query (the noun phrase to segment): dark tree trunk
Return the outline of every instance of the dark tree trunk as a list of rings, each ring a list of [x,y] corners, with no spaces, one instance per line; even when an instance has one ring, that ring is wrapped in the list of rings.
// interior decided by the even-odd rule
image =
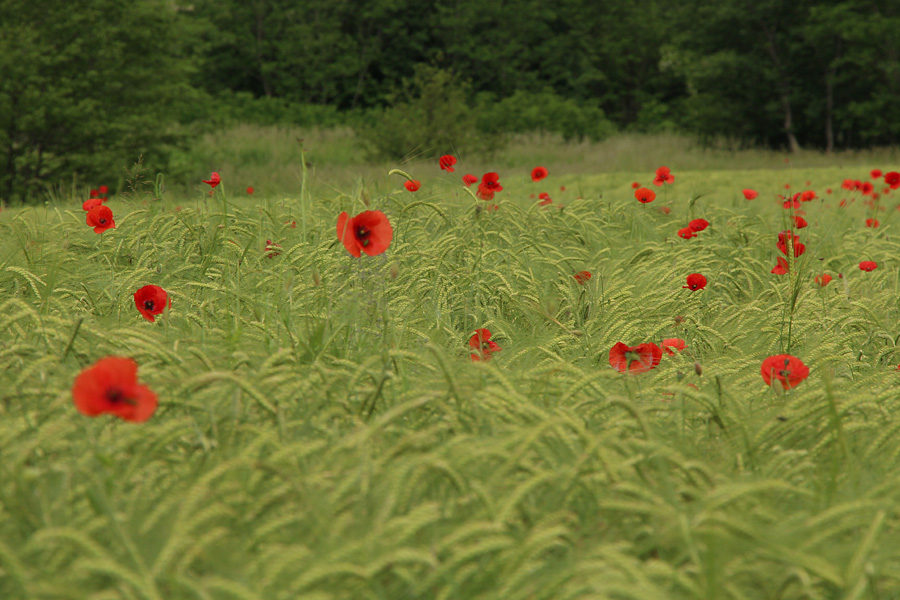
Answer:
[[[6,191],[5,196],[8,200],[12,200],[13,192],[15,188],[14,184],[15,178],[15,138],[17,134],[15,115],[17,111],[18,95],[13,94],[10,99],[11,103],[10,120],[6,133],[8,137],[7,154],[7,158],[5,170],[6,176]]]
[[[779,56],[776,49],[774,35],[771,30],[766,29],[766,33],[768,38],[767,50],[777,72],[777,84],[779,91],[779,97],[784,117],[784,130],[787,137],[789,149],[792,153],[796,153],[801,149],[793,130],[793,123],[792,110],[790,102],[790,87],[788,79]]]
[[[834,99],[834,87],[833,83],[834,75],[834,68],[828,73],[826,73],[825,82],[825,93],[826,97],[825,114],[825,150],[826,154],[832,153],[834,146],[833,117]]]
[[[271,84],[266,75],[264,65],[264,58],[262,50],[264,39],[264,34],[265,30],[264,25],[265,15],[262,9],[258,5],[256,13],[256,56],[258,67],[258,76],[261,82],[264,92],[267,97],[272,97],[273,95]]]

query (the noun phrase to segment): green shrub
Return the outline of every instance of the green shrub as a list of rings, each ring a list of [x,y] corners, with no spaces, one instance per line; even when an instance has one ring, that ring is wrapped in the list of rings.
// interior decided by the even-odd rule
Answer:
[[[185,42],[181,19],[170,3],[159,0],[74,0],[64,3],[39,3],[22,0],[0,0],[0,117],[0,198],[34,199],[41,189],[73,178],[112,185],[124,167],[143,155],[145,164],[164,166],[169,150],[185,138],[175,119],[182,104],[192,100],[194,95],[187,82],[191,64],[183,59]]]
[[[389,96],[388,107],[371,110],[366,121],[357,128],[372,157],[401,159],[411,153],[420,156],[436,156],[450,152],[491,152],[503,141],[479,128],[478,111],[468,104],[468,85],[460,81],[452,72],[420,63],[416,68],[415,74]]]
[[[478,118],[480,128],[508,133],[543,132],[560,133],[567,141],[574,139],[581,140],[586,138],[595,141],[600,141],[614,134],[616,129],[612,122],[608,120],[600,107],[595,104],[564,98],[549,90],[535,93],[519,90],[509,97],[496,102],[482,100]]]
[[[283,98],[267,97],[256,97],[248,92],[228,92],[209,98],[205,104],[206,115],[193,115],[193,120],[203,120],[209,125],[217,127],[242,124],[265,125],[292,125],[304,127],[328,127],[342,125],[352,118],[353,113],[339,112],[336,106],[302,103]]]

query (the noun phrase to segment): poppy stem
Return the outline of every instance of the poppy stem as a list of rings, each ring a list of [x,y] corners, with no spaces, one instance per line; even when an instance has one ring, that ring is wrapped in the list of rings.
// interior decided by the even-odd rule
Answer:
[[[306,241],[307,227],[307,212],[309,191],[307,183],[308,175],[307,163],[305,159],[305,151],[302,140],[298,140],[300,147],[301,169],[301,183],[300,198],[301,220],[301,228],[302,238],[304,242]]]
[[[65,360],[71,350],[76,337],[79,331],[83,321],[83,317],[79,317],[76,323],[71,337],[63,353],[62,360]]]

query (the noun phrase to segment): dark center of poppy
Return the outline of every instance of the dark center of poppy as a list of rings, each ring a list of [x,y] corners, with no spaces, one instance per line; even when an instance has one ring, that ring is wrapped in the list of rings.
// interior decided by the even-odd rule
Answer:
[[[490,350],[490,345],[488,341],[482,341],[481,346],[481,348],[483,351]]]
[[[108,221],[104,218],[100,218],[99,221],[100,224],[103,225]]]
[[[126,395],[123,391],[113,386],[106,391],[106,397],[108,401],[114,404],[123,403],[134,406],[137,404],[136,401]]]
[[[155,305],[154,304],[153,300],[145,300],[144,305],[145,309],[151,311],[153,310]]]
[[[786,369],[785,369],[778,371],[778,375],[782,378],[788,378],[790,375],[790,371]]]
[[[370,230],[363,226],[359,226],[356,230],[356,236],[364,247],[368,245],[369,241],[368,238],[371,232]]]

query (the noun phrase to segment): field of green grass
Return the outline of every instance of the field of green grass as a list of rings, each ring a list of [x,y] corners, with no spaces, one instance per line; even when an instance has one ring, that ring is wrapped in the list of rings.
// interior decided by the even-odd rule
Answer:
[[[195,187],[117,185],[109,201],[117,226],[98,236],[85,222],[86,188],[58,192],[45,204],[0,211],[0,599],[140,600],[669,599],[891,599],[900,595],[900,190],[881,196],[874,206],[840,183],[900,167],[897,152],[830,156],[698,150],[674,138],[626,138],[579,146],[541,137],[523,138],[495,157],[461,157],[455,173],[441,172],[436,160],[412,159],[400,165],[367,165],[348,133],[275,130],[244,132],[246,155],[233,151],[225,134],[198,147]],[[81,371],[107,355],[134,358],[141,383],[157,393],[159,409],[144,423],[81,415],[73,404],[72,384]],[[337,217],[382,210],[394,228],[386,253],[354,259],[336,237]],[[660,343],[663,338],[682,338],[687,346],[644,374],[619,374],[607,360],[614,344]],[[775,275],[778,235],[790,222],[779,198],[813,188],[819,197],[800,206],[810,226],[795,232],[806,247],[786,275]],[[760,364],[778,353],[795,355],[810,368],[809,377],[790,391],[764,384]],[[166,289],[173,303],[153,324],[141,318],[132,295],[150,283]],[[491,203],[475,199],[461,183],[462,174],[496,171],[504,188]],[[483,362],[470,361],[469,338],[482,327],[502,349]],[[676,232],[698,217],[711,225],[690,240]],[[658,192],[649,205],[634,200],[634,181]],[[670,166],[674,184],[652,186],[655,168]],[[412,194],[390,168],[398,167],[423,184]],[[683,287],[692,272],[707,276],[707,288],[693,292]],[[214,169],[223,177],[212,197],[201,181]],[[528,175],[540,163],[550,177],[536,184]],[[303,137],[308,165],[302,168],[296,137]],[[585,269],[593,276],[581,286],[572,275]],[[872,273],[857,267],[864,259],[878,262]],[[824,288],[813,282],[822,273],[834,277]],[[745,187],[760,192],[756,200],[744,200]],[[538,206],[542,191],[554,202]]]

